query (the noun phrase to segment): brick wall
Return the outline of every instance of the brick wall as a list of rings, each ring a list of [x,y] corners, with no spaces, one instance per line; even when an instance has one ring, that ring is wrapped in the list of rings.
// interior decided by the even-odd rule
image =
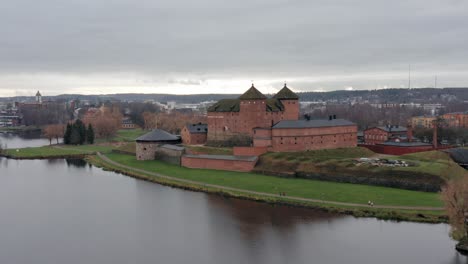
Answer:
[[[208,130],[207,141],[213,141],[226,140],[237,134],[244,134],[254,137],[253,129],[258,127],[269,128],[281,120],[297,120],[299,117],[299,105],[298,100],[281,100],[286,110],[278,112],[266,112],[266,100],[240,100],[240,112],[208,112],[207,116]]]
[[[234,147],[233,150],[233,154],[236,156],[259,156],[265,153],[266,153],[268,148],[266,146],[264,147]]]
[[[183,143],[189,145],[196,145],[205,144],[207,140],[207,133],[190,133],[186,127],[184,127],[181,132],[181,138]]]
[[[221,170],[231,171],[248,172],[252,170],[255,166],[257,160],[253,161],[224,160],[216,159],[201,158],[182,156],[182,157],[181,163],[183,167],[192,168],[206,169]]]
[[[295,120],[299,119],[299,101],[297,100],[281,100],[282,103],[284,107],[284,111],[283,118],[285,120]]]
[[[366,143],[367,144],[378,144],[387,141],[390,135],[389,133],[380,129],[376,128],[371,128],[373,129],[368,129],[364,131],[364,140]]]
[[[304,128],[272,129],[272,150],[275,152],[290,152],[311,150],[337,148],[357,147],[357,126],[336,126],[334,127]]]
[[[177,165],[181,165],[181,157],[184,153],[184,150],[178,150],[170,149],[162,147],[157,147],[155,151],[155,159],[163,161],[169,163]]]
[[[423,146],[403,147],[394,146],[376,145],[371,145],[363,144],[359,146],[365,147],[376,153],[392,155],[402,155],[412,153],[427,151],[433,150],[433,146]]]

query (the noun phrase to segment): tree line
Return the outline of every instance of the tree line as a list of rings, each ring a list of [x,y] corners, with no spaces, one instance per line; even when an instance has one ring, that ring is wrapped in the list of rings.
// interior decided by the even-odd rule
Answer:
[[[82,121],[78,119],[73,123],[68,123],[65,130],[64,137],[64,144],[69,145],[82,145],[86,143],[89,144],[94,144],[95,136],[94,130],[92,124],[89,124],[87,128],[86,127],[86,126]]]

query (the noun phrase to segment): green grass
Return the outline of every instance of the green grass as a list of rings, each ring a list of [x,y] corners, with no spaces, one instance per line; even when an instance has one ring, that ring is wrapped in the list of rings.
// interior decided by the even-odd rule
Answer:
[[[365,204],[369,200],[379,205],[420,206],[441,207],[443,204],[440,199],[439,194],[373,186],[329,182],[301,179],[297,179],[279,178],[250,173],[208,170],[202,169],[190,169],[168,164],[158,161],[137,161],[133,156],[117,154],[112,153],[107,155],[111,159],[125,165],[145,170],[179,178],[200,181],[206,183],[255,191],[276,194],[280,192],[286,192],[287,195],[307,198],[328,200],[333,201]]]
[[[9,155],[16,158],[37,158],[58,157],[72,155],[77,155],[88,154],[84,151],[78,151],[73,149],[69,149],[65,150],[52,147],[48,146],[44,146],[46,147],[26,148],[18,149],[18,151],[15,149],[8,149],[4,151],[6,155]]]
[[[60,148],[71,150],[80,151],[84,153],[91,153],[98,152],[105,153],[109,153],[115,148],[110,146],[90,145],[81,145],[75,146],[71,145],[68,145],[64,146],[60,146]]]
[[[125,152],[130,153],[136,154],[136,142],[130,142],[126,144],[116,148],[114,149]]]
[[[397,157],[395,158],[399,159],[414,163],[416,164],[416,166],[400,168],[394,168],[397,170],[404,170],[418,172],[423,172],[436,175],[441,177],[445,179],[449,179],[455,177],[467,176],[467,171],[454,162],[447,153],[439,151],[427,151],[429,152],[424,152],[408,154]]]
[[[371,157],[376,154],[365,148],[357,148],[321,150],[303,152],[287,153],[267,153],[261,156],[257,169],[261,170],[284,171],[294,171],[317,172],[322,171],[326,168],[333,168],[342,172],[359,173],[363,173],[370,172],[383,174],[390,174],[400,172],[408,172],[416,174],[428,174],[433,175],[447,179],[460,176],[466,174],[466,171],[451,160],[447,154],[439,151],[432,151],[389,157],[389,159],[398,159],[410,162],[415,166],[403,167],[380,167],[363,165],[358,167],[353,164],[355,159],[363,157]]]
[[[219,155],[232,155],[233,153],[233,149],[231,148],[220,148],[204,146],[200,146],[186,145],[185,147],[189,150],[193,151],[194,152],[202,154]]]
[[[332,159],[351,159],[365,157],[369,157],[375,155],[375,153],[365,148],[359,147],[349,148],[329,149],[309,151],[299,152],[287,152],[267,153],[262,156],[268,159],[279,160],[293,161],[304,162],[319,162],[326,161]]]
[[[120,129],[122,130],[118,130],[115,136],[110,139],[109,141],[116,142],[130,142],[135,141],[135,139],[142,135],[147,134],[145,133],[151,132],[141,129]]]
[[[80,146],[62,146],[58,147],[50,146],[27,148],[15,149],[8,149],[4,151],[4,154],[17,158],[46,158],[61,157],[65,156],[93,154],[96,152],[108,153],[111,152],[112,148],[107,146],[87,145]]]

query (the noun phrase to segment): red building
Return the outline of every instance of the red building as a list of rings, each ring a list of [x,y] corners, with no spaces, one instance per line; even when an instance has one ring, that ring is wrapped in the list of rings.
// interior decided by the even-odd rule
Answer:
[[[299,120],[299,97],[285,85],[276,95],[269,99],[253,86],[237,99],[228,99],[222,100],[208,109],[208,141],[218,141],[227,140],[237,135],[248,136],[253,142],[253,146],[257,148],[266,148],[270,151],[281,152],[288,152],[330,148],[357,147],[357,125],[349,121],[331,117],[327,120]]]
[[[347,120],[330,118],[329,120],[289,120],[281,121],[272,127],[271,132],[271,150],[275,152],[296,152],[309,150],[328,149],[338,148],[357,147],[357,125]],[[255,136],[254,138],[254,146],[255,144]],[[262,144],[265,141],[261,140]]]
[[[235,136],[241,135],[253,138],[254,129],[259,127],[266,128],[270,128],[275,124],[282,120],[299,120],[299,107],[298,96],[288,88],[286,85],[272,98],[268,98],[259,91],[253,86],[237,99],[225,99],[221,100],[209,108],[207,116],[208,122],[208,128],[207,141],[223,141]]]
[[[447,126],[450,127],[468,128],[468,112],[455,112],[453,113],[448,113],[441,116]]]
[[[382,126],[369,128],[364,131],[364,142],[367,144],[373,144],[371,145],[383,143],[389,141],[398,142],[407,141],[407,135],[408,131],[407,128],[399,126],[387,125],[389,126]]]
[[[181,131],[181,137],[183,144],[192,145],[205,144],[207,140],[207,124],[203,124],[199,123],[200,124],[194,124],[186,125]]]

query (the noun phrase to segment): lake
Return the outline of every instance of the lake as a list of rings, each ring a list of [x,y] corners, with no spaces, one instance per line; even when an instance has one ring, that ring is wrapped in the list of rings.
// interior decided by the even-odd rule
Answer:
[[[32,131],[34,132],[14,133],[10,133],[0,132],[0,144],[5,145],[6,143],[7,148],[15,148],[34,147],[38,147],[42,146],[49,145],[49,140],[44,138],[40,138],[41,132],[39,131]],[[53,144],[56,143],[55,138],[52,142]],[[60,139],[59,142],[63,142]]]
[[[39,264],[62,263],[72,264],[85,263],[116,264],[141,263],[195,263],[212,264],[219,263],[331,263],[390,263],[468,263],[467,258],[456,252],[454,248],[455,242],[448,237],[449,227],[445,224],[427,224],[386,221],[333,214],[317,210],[277,206],[236,199],[229,199],[210,194],[187,191],[138,180],[92,166],[81,160],[13,160],[0,158],[0,263],[29,263]]]

